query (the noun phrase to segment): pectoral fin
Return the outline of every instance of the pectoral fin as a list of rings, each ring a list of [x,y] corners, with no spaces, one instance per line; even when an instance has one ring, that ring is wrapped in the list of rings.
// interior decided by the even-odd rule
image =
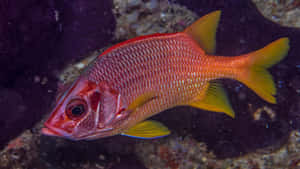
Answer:
[[[226,94],[221,84],[213,82],[209,82],[211,83],[208,83],[205,89],[204,89],[206,92],[195,99],[196,100],[192,102],[187,105],[191,105],[190,106],[206,110],[218,112],[222,112],[229,116],[233,118],[235,117],[235,114],[229,102]]]
[[[152,92],[149,92],[144,94],[143,94],[139,96],[128,106],[128,110],[133,112],[134,111],[138,108],[151,101],[152,100],[157,98],[158,96],[154,94],[156,93]]]
[[[136,138],[147,139],[153,139],[169,135],[170,133],[170,132],[167,127],[166,127],[162,124],[158,122],[150,120],[146,121],[144,121],[132,127],[122,134],[123,135]]]

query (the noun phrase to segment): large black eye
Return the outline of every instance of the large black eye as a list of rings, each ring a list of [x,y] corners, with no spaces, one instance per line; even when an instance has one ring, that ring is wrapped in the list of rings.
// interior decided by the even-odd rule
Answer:
[[[71,112],[74,116],[78,116],[82,115],[85,111],[84,109],[84,105],[80,104],[81,105],[78,105],[72,108]]]
[[[66,112],[67,116],[71,119],[77,119],[81,117],[87,112],[87,108],[86,103],[84,100],[78,99],[73,99],[75,100],[71,100],[68,104],[66,108]]]

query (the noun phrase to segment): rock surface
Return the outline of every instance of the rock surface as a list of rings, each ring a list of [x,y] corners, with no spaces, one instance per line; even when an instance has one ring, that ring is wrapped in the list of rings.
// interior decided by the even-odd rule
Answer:
[[[280,1],[276,0],[270,0],[266,1],[260,0],[253,0],[260,12],[267,18],[271,20],[284,26],[291,27],[295,27],[299,28],[300,26],[300,17],[299,19],[300,13],[300,1],[298,0],[284,0]]]

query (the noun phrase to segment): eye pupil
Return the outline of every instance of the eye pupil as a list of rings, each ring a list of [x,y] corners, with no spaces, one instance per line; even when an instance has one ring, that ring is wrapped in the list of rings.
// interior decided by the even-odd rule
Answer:
[[[83,114],[85,110],[84,111],[84,106],[81,104],[76,106],[71,110],[72,114],[72,115],[77,116],[79,116]]]
[[[65,111],[68,118],[74,120],[82,119],[81,118],[82,116],[86,114],[88,109],[86,101],[82,99],[76,99],[72,100],[67,104],[66,109]]]

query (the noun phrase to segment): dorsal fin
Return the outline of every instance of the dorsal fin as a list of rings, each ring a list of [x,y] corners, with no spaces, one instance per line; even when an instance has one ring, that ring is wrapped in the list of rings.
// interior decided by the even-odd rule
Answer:
[[[215,52],[216,44],[215,40],[216,34],[216,32],[218,25],[221,13],[221,11],[219,10],[210,13],[202,17],[195,22],[190,26],[183,31],[188,34],[196,41],[197,41],[201,48],[208,54],[214,54]]]

